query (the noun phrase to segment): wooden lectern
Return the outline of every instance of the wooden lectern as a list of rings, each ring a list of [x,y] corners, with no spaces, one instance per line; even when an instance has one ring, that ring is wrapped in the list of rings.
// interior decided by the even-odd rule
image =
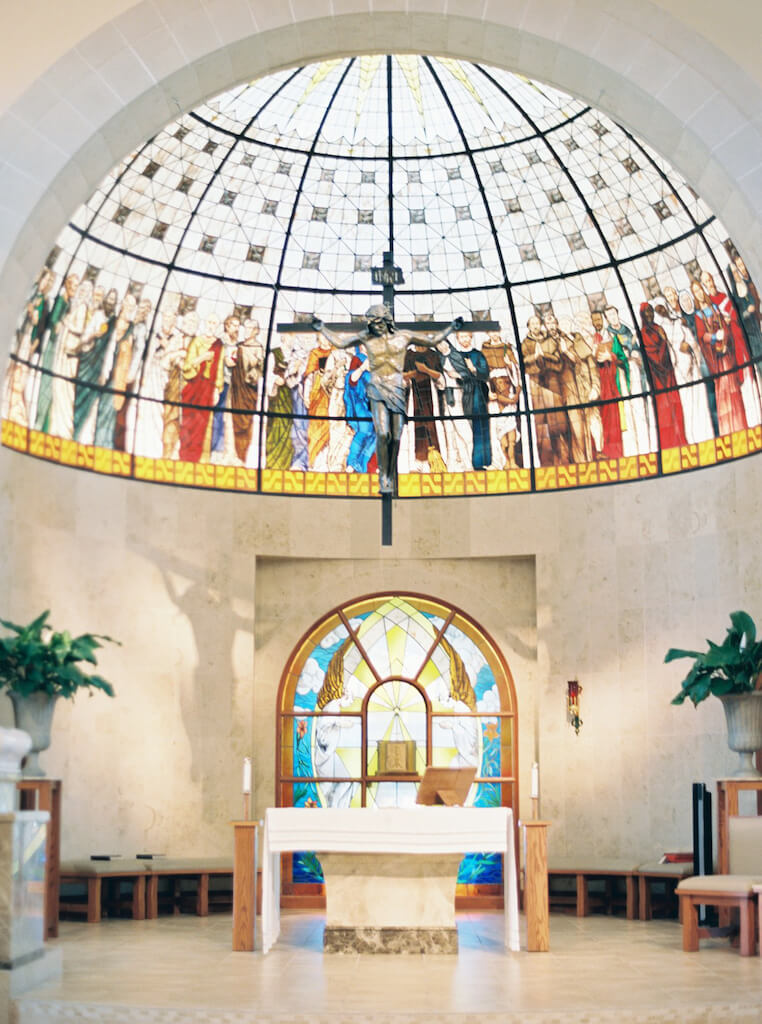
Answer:
[[[476,775],[476,766],[467,766],[456,768],[427,766],[417,794],[416,803],[420,805],[446,805],[450,806],[463,805]]]

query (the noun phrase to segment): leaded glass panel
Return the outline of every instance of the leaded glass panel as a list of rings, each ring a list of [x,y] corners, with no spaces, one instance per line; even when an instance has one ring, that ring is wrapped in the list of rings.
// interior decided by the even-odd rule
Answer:
[[[506,494],[598,485],[661,476],[757,452],[762,448],[762,335],[757,288],[727,232],[688,184],[653,150],[605,115],[550,87],[506,71],[441,57],[375,55],[320,62],[236,86],[172,122],[113,167],[55,240],[20,313],[2,398],[3,443],[19,451],[98,472],[169,484],[262,493],[376,498],[379,492],[373,406],[379,373],[362,343],[365,311],[385,295],[373,276],[388,251],[400,275],[386,295],[395,317],[427,336],[427,324],[462,317],[478,326],[453,334],[437,348],[406,347],[396,371],[407,420],[397,465],[400,497]],[[311,327],[314,314],[357,342],[338,349]]]

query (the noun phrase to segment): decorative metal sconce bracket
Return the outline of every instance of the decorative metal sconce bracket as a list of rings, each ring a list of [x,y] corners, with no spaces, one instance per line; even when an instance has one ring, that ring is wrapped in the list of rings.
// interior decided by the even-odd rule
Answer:
[[[567,719],[575,730],[575,734],[579,735],[579,730],[583,723],[580,716],[580,697],[583,689],[576,679],[567,681]]]

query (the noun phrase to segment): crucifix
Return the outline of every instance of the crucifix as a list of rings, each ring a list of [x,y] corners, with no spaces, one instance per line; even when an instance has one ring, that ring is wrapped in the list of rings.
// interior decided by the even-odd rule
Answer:
[[[382,285],[383,303],[370,306],[362,320],[348,323],[326,323],[314,316],[309,324],[278,324],[278,331],[282,333],[302,333],[314,331],[336,348],[347,349],[361,343],[367,355],[370,380],[367,390],[376,437],[376,449],[380,492],[382,501],[382,544],[389,547],[392,542],[392,501],[398,492],[397,459],[402,432],[406,421],[407,399],[407,386],[403,376],[405,354],[410,344],[428,348],[438,347],[454,331],[500,331],[500,325],[492,321],[465,322],[461,317],[449,322],[422,321],[394,323],[395,286],[405,282],[400,268],[395,266],[392,252],[384,252],[382,267],[371,268],[373,283]]]

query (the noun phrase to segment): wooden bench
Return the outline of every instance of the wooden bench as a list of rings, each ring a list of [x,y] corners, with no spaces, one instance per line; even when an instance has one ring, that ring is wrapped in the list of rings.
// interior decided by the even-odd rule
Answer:
[[[114,915],[126,909],[135,920],[144,920],[146,916],[146,898],[147,862],[136,859],[120,858],[113,860],[97,860],[85,859],[61,863],[60,871],[60,885],[61,889],[59,913],[85,914],[88,923],[98,923],[104,913]],[[129,888],[129,895],[125,897],[122,888],[125,883]],[[71,892],[72,887],[83,890],[81,896]]]
[[[679,903],[676,891],[677,886],[681,879],[691,876],[693,872],[693,862],[651,862],[640,865],[636,873],[638,885],[638,915],[640,920],[650,920],[652,916],[653,899],[652,886],[661,885],[664,889],[664,904],[666,913],[674,916],[679,913]]]
[[[195,884],[194,910],[198,916],[208,916],[210,900],[222,902],[227,906],[232,906],[233,863],[231,858],[169,858],[161,857],[144,862],[149,866],[146,894],[146,916],[150,919],[158,918],[160,903],[168,904],[171,913],[178,913],[182,910],[183,892],[182,882],[188,880]],[[227,877],[230,881],[229,889],[218,895],[210,887],[210,879]],[[165,893],[160,893],[160,882],[166,878],[167,888]]]
[[[551,908],[562,906],[573,906],[578,917],[588,916],[594,906],[602,909],[607,913],[613,913],[616,901],[615,884],[617,879],[623,879],[625,890],[625,911],[628,921],[636,918],[637,902],[636,873],[638,865],[628,861],[605,859],[591,859],[587,861],[554,859],[548,868],[549,896]],[[574,889],[564,894],[552,886],[554,878],[573,878],[575,885]],[[603,882],[602,894],[591,894],[590,885],[592,881]]]

